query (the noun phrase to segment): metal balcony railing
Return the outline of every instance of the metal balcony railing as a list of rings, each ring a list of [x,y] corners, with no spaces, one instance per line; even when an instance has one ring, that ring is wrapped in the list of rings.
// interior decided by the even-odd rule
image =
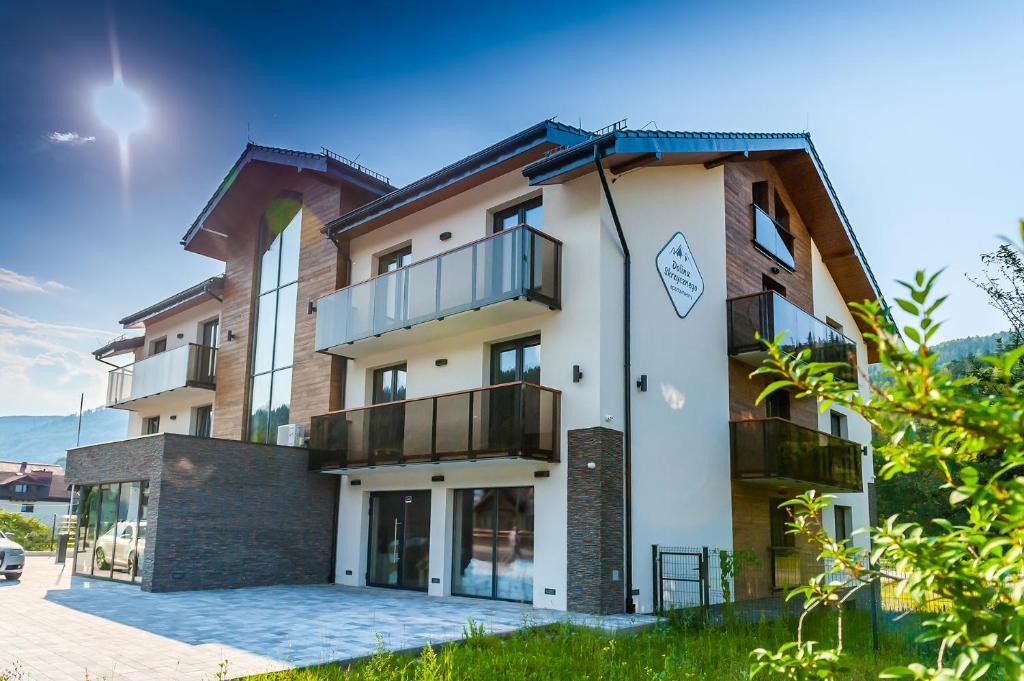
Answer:
[[[774,481],[781,484],[805,486],[824,490],[862,492],[861,469],[862,446],[858,443],[802,426],[781,418],[765,418],[730,422],[732,473],[733,479],[753,481]]]
[[[214,388],[215,384],[217,348],[191,343],[146,358],[126,366],[111,370],[108,375],[107,406],[116,406],[179,388],[187,387]]]
[[[795,270],[794,247],[795,237],[788,229],[776,221],[766,212],[755,204],[752,204],[754,223],[754,243],[790,270]]]
[[[317,313],[315,349],[322,351],[430,321],[520,297],[546,305],[553,309],[560,308],[561,242],[526,225],[520,225],[334,292],[320,298],[316,303]]]
[[[848,382],[857,382],[856,361],[856,343],[841,332],[809,314],[773,290],[728,299],[728,354],[758,365],[767,355],[765,343],[782,338],[782,348],[784,352],[795,354],[805,349],[811,349],[810,362],[845,362],[851,366],[833,371],[837,377]]]
[[[344,469],[416,463],[480,460],[490,458],[511,457],[550,462],[558,461],[560,391],[525,382],[512,382],[499,385],[338,411],[311,418],[310,443],[310,470]]]

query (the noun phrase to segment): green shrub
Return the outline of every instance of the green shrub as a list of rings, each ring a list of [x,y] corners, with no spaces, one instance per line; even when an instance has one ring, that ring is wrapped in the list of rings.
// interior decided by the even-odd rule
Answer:
[[[49,550],[51,546],[51,529],[34,518],[27,518],[17,513],[0,510],[0,529],[12,540],[22,545],[26,551],[34,551]]]

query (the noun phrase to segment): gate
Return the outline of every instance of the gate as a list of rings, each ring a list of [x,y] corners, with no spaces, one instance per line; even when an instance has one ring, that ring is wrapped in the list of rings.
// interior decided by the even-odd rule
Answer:
[[[710,604],[709,573],[709,547],[672,547],[652,545],[654,589],[654,611],[660,613],[671,609],[704,608]]]

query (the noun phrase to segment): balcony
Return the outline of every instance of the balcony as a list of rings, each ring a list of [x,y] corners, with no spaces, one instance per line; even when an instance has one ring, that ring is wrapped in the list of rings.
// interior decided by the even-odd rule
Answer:
[[[752,204],[754,219],[754,242],[758,247],[791,271],[795,270],[795,260],[793,255],[795,238],[789,230],[771,217],[763,210],[755,204]]]
[[[780,418],[765,418],[730,422],[732,478],[746,482],[805,489],[812,488],[823,491],[858,492],[862,491],[861,472],[861,444],[804,427]]]
[[[560,309],[561,242],[526,225],[521,225],[337,291],[317,300],[315,350],[353,358],[398,347],[430,341],[449,335],[536,315],[539,304],[551,309]],[[444,325],[427,323],[447,320]]]
[[[786,353],[795,354],[805,349],[811,349],[810,362],[846,362],[851,366],[834,370],[835,377],[855,384],[858,379],[856,369],[856,344],[836,329],[807,313],[774,291],[765,291],[728,300],[728,351],[731,356],[754,367],[760,366],[769,355],[764,343],[783,338],[781,348]]]
[[[311,470],[347,470],[386,466],[509,458],[548,462],[558,462],[560,391],[524,382],[511,383],[333,412],[312,418],[309,445]]]
[[[135,363],[109,371],[106,406],[116,408],[136,409],[142,401],[173,392],[184,396],[194,391],[207,391],[215,389],[216,357],[216,348],[197,344],[189,344],[148,357]]]

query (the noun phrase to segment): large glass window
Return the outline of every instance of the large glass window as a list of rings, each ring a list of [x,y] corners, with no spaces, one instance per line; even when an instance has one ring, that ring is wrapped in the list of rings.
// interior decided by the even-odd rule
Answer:
[[[140,581],[144,560],[149,488],[148,480],[83,486],[80,491],[78,526],[75,544],[74,568],[75,574],[125,581]]]
[[[492,598],[522,602],[532,602],[533,589],[534,537],[534,487],[515,487],[511,488],[484,488],[457,490],[455,494],[455,513],[453,527],[453,565],[452,594]]]
[[[276,441],[277,427],[288,423],[290,414],[291,374],[293,361],[299,248],[302,212],[299,205],[293,201],[284,201],[267,213],[267,222],[264,232],[260,266],[259,295],[256,310],[248,435],[250,441],[272,443]]]

